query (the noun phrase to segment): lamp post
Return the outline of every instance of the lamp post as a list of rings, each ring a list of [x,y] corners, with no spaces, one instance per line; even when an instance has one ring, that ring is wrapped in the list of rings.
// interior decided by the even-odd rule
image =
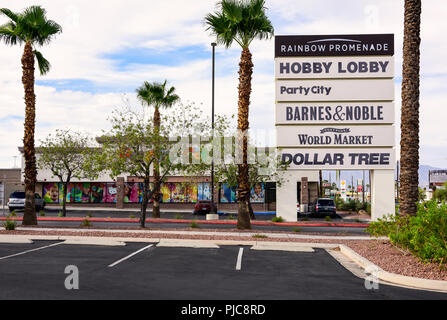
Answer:
[[[215,129],[214,120],[214,106],[215,84],[215,50],[216,44],[214,41],[212,44],[211,42],[212,50],[212,113],[211,117],[212,125],[212,142],[214,139],[214,127]],[[211,210],[211,214],[216,214],[215,200],[214,195],[214,149],[213,152],[211,167],[211,199],[212,203]]]

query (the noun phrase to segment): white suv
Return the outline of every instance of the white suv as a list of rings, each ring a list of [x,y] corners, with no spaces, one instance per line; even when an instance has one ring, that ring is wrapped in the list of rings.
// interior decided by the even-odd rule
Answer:
[[[8,200],[8,205],[10,213],[14,210],[19,209],[24,209],[25,205],[25,192],[23,191],[14,191],[10,196]],[[35,193],[35,205],[36,211],[41,211],[39,210],[44,209],[46,203],[45,202],[41,197],[39,194]]]

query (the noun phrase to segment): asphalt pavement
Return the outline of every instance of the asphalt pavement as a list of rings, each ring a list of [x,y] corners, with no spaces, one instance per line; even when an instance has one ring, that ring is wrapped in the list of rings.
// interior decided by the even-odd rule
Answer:
[[[0,284],[0,299],[30,299],[34,300],[49,299],[75,299],[88,300],[92,299],[197,300],[336,300],[350,299],[381,300],[408,299],[447,299],[447,294],[403,288],[380,284],[378,289],[366,289],[364,280],[353,275],[324,250],[320,249],[310,252],[256,251],[247,246],[221,246],[215,249],[199,248],[157,247],[155,243],[129,243],[125,246],[62,245],[56,241],[36,241],[32,244],[0,244],[0,273],[2,277]],[[79,289],[66,289],[66,282],[73,284],[73,267],[77,268]]]

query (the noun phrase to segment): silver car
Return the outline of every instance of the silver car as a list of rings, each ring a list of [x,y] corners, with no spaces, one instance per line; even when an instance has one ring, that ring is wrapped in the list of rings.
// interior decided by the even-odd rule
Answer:
[[[25,205],[25,192],[21,191],[14,191],[10,196],[8,200],[8,205],[10,213],[14,210],[19,209],[24,209]],[[41,197],[40,195],[36,193],[35,196],[35,205],[36,211],[41,211],[39,210],[44,209],[46,203],[45,202]]]

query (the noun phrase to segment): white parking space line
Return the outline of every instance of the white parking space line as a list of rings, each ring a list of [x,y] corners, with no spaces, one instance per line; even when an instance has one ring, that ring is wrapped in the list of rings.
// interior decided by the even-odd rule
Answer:
[[[28,250],[18,253],[3,257],[0,257],[0,260],[2,260],[13,257],[21,255],[32,252],[40,250],[51,247],[59,245],[65,243],[63,242],[58,242],[53,244],[41,247],[29,250]]]
[[[153,244],[151,244],[147,246],[142,248],[131,254],[111,264],[107,267],[113,267],[118,264],[124,261],[141,252],[153,246]]]
[[[240,248],[239,251],[237,259],[236,268],[236,270],[241,270],[242,257],[243,253],[243,248]]]

